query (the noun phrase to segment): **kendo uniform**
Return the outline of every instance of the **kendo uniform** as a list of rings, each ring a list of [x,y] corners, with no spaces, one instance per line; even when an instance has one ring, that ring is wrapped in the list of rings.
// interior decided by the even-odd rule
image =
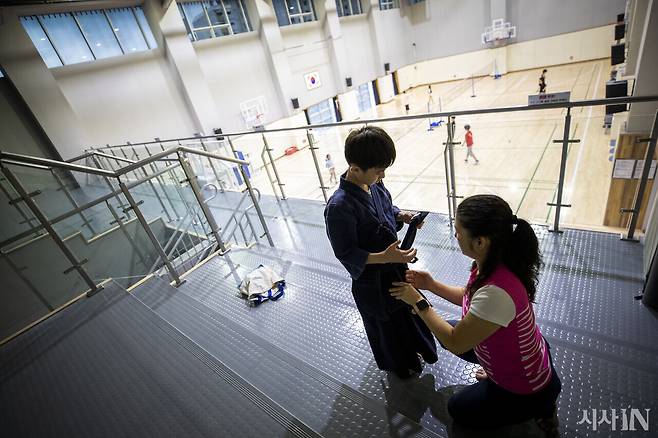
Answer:
[[[352,277],[352,291],[356,306],[362,317],[366,333],[377,364],[380,369],[394,372],[403,379],[423,370],[418,354],[419,352],[427,363],[437,362],[436,345],[432,333],[418,316],[411,313],[411,307],[391,296],[389,290],[393,281],[405,281],[406,264],[365,264],[369,253],[382,252],[391,244],[398,240],[397,233],[403,226],[403,222],[396,222],[395,218],[400,210],[392,204],[392,197],[382,182],[370,185],[370,195],[357,185],[346,180],[343,173],[339,187],[329,200],[324,212],[327,233],[335,255]]]

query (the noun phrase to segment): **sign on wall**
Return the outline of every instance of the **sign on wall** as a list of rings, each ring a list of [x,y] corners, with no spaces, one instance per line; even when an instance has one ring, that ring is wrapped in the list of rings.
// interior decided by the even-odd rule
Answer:
[[[321,86],[322,84],[320,78],[319,71],[315,71],[305,74],[304,77],[307,89],[309,90],[317,88]]]
[[[570,92],[560,92],[556,93],[544,93],[536,95],[528,95],[528,105],[537,105],[555,103],[564,103],[569,102],[570,98]]]

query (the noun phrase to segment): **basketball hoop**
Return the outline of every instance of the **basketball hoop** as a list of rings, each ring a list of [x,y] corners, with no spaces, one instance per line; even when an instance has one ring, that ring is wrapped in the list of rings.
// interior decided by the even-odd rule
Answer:
[[[512,26],[510,22],[506,22],[502,19],[494,19],[491,26],[487,26],[481,35],[482,39],[482,44],[490,48],[495,48],[504,46],[510,42],[510,40],[516,38],[516,26]]]
[[[259,96],[259,97],[245,101],[240,104],[240,109],[244,124],[247,129],[263,130],[263,120],[264,116],[267,112],[266,102],[264,96]]]

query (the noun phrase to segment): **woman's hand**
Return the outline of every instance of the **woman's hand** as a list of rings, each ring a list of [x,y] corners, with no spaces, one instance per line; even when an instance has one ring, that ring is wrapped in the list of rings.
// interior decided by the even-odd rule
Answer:
[[[406,250],[402,250],[398,247],[401,242],[398,240],[390,245],[384,252],[384,256],[387,263],[409,263],[416,257],[417,250],[413,248]]]
[[[409,283],[418,289],[431,290],[434,283],[434,279],[432,277],[429,272],[423,271],[411,270],[407,270],[405,274],[405,281]]]
[[[390,294],[395,298],[403,301],[408,304],[413,306],[415,304],[423,298],[422,296],[411,284],[402,282],[393,282],[392,285],[393,287],[389,289]]]

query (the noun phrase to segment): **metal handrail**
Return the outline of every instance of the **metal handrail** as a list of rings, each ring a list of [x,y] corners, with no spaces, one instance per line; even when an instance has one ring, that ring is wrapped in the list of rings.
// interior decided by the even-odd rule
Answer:
[[[112,177],[117,177],[116,173],[111,171],[59,161],[43,158],[24,155],[0,151],[0,162],[7,162],[10,164],[19,165],[22,163],[33,164],[50,167],[60,168],[80,172]]]
[[[80,172],[112,177],[116,178],[167,156],[181,151],[242,165],[250,165],[248,161],[227,157],[212,153],[182,146],[177,146],[138,161],[120,159],[132,163],[127,166],[112,171],[74,164],[67,162],[0,151],[0,162],[15,165],[28,164],[59,168]],[[76,158],[79,159],[93,155],[101,155],[101,154],[91,152]],[[109,158],[118,159],[118,157],[112,156]],[[101,156],[107,156],[106,153]]]
[[[648,96],[632,96],[601,99],[594,99],[557,103],[533,105],[525,105],[479,109],[447,111],[371,119],[366,119],[300,126],[295,127],[266,129],[255,131],[239,131],[231,133],[221,133],[222,137],[234,137],[238,136],[289,131],[357,125],[384,123],[389,122],[465,115],[514,112],[564,108],[569,108],[645,102],[658,101],[658,95],[650,95]],[[190,140],[215,139],[221,134],[185,137],[137,143],[109,145],[92,149],[101,150],[157,144]]]

